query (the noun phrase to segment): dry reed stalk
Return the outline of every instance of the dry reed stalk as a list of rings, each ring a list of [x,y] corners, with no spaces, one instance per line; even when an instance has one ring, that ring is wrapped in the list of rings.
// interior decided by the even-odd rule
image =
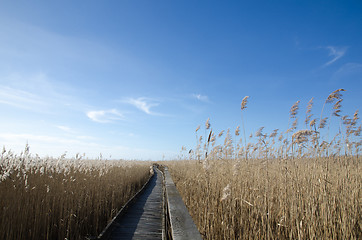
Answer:
[[[284,164],[277,161],[271,161],[268,168],[264,167],[259,160],[256,165],[249,162],[241,162],[238,175],[228,174],[233,160],[228,160],[222,162],[213,159],[210,163],[209,173],[212,177],[208,179],[198,168],[198,164],[193,161],[187,161],[167,162],[178,189],[200,231],[206,239],[295,239],[302,236],[306,239],[359,239],[361,232],[359,223],[361,219],[360,215],[361,197],[361,168],[354,164],[351,158],[339,161],[333,161],[329,158],[321,158],[321,159],[290,160],[286,163],[289,182],[285,182],[284,175],[277,169],[284,169]],[[288,188],[288,195],[283,198],[284,192],[284,188]],[[343,164],[347,160],[352,163],[347,165]],[[328,170],[324,168],[328,161]],[[208,191],[205,186],[209,186]]]
[[[245,124],[243,116],[243,111],[247,108],[247,104],[249,96],[245,96],[242,100],[241,107],[241,115],[242,123],[244,138],[244,148],[246,148],[247,144],[245,130]],[[245,159],[248,160],[247,150],[246,152],[245,150]]]
[[[299,101],[292,106],[289,119],[295,119],[291,127],[289,122],[286,136],[281,132],[276,143],[277,129],[270,134],[263,133],[262,127],[253,135],[251,133],[249,143],[244,142],[244,147],[239,149],[238,144],[234,146],[229,129],[226,134],[224,144],[215,146],[207,157],[207,170],[203,169],[202,165],[193,160],[172,162],[166,162],[178,188],[194,220],[205,239],[362,239],[361,225],[362,173],[359,155],[361,126],[358,122],[358,110],[354,114],[352,119],[347,116],[341,117],[348,137],[343,141],[349,146],[345,147],[339,133],[330,141],[324,141],[321,131],[327,123],[327,117],[321,117],[317,128],[317,119],[312,119],[311,111],[313,103],[313,97],[308,103],[305,123],[309,125],[309,129],[297,130],[297,114],[299,107]],[[335,102],[333,115],[340,115],[341,102],[343,89],[338,89],[329,95],[324,104]],[[243,161],[235,151],[242,151],[251,161]],[[339,153],[343,148],[348,150],[348,154],[342,157]],[[291,143],[288,139],[288,133],[296,130],[291,137]],[[289,155],[289,150],[294,146],[296,147]],[[240,109],[245,110],[247,101]],[[236,128],[235,137],[239,135]],[[351,146],[355,146],[354,153]]]
[[[307,107],[306,116],[305,122],[306,126],[307,128],[307,126],[311,120],[310,120],[313,115],[312,113],[311,115],[311,111],[313,106],[313,98],[314,100],[313,96],[308,103]]]
[[[149,174],[149,163],[132,163],[124,161],[86,160],[81,160],[79,155],[72,159],[67,159],[63,156],[57,159],[49,158],[45,159],[31,156],[28,145],[24,152],[18,155],[4,149],[0,157],[0,190],[1,194],[0,203],[1,214],[0,219],[0,239],[83,239],[87,236],[96,236],[115,215],[125,202],[138,191],[145,182]]]

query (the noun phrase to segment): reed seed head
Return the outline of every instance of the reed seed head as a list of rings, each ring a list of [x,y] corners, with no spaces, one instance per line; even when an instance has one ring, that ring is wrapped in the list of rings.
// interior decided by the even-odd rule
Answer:
[[[293,144],[294,143],[300,144],[308,141],[308,137],[313,134],[314,131],[308,130],[300,130],[298,131],[292,135]]]
[[[196,132],[200,129],[200,125],[196,128],[195,132]]]
[[[245,96],[242,100],[241,106],[241,110],[243,110],[247,108],[247,103],[249,96]]]
[[[316,119],[314,119],[310,121],[309,126],[311,127],[315,126],[316,122]]]
[[[334,104],[333,109],[334,109],[333,114],[335,116],[340,117],[339,113],[341,112],[340,107],[341,109],[341,103],[343,100],[344,99],[340,99]]]
[[[299,105],[300,101],[298,101],[294,104],[293,104],[290,110],[290,118],[296,118],[297,113],[299,108]]]
[[[326,100],[326,103],[331,103],[335,100],[337,100],[341,99],[342,95],[341,91],[342,92],[347,91],[343,89],[338,89],[336,90],[329,95]]]
[[[211,125],[210,122],[210,118],[208,118],[205,124],[206,129],[209,129]]]
[[[220,200],[220,201],[224,201],[228,199],[230,197],[231,193],[230,184],[228,184],[223,190],[223,195],[221,199]]]
[[[314,97],[312,97],[308,103],[307,108],[306,114],[307,112],[307,114],[310,113],[313,106],[313,101]]]
[[[237,126],[236,130],[235,131],[235,135],[238,136],[240,135],[240,126]]]
[[[319,127],[321,129],[325,127],[328,117],[324,117],[326,118],[322,118],[320,122]]]
[[[359,118],[358,116],[359,110],[356,110],[353,117],[352,122],[351,124],[354,125],[356,124]]]
[[[314,114],[310,114],[311,112],[311,111],[313,104],[313,98],[314,100],[313,96],[308,103],[307,107],[306,116],[305,122],[306,126],[308,124],[310,120],[313,115]]]
[[[260,137],[263,136],[262,132],[264,128],[265,127],[260,127],[255,134],[256,137]]]
[[[277,135],[279,129],[277,129],[273,130],[273,131],[270,135],[269,137],[273,138],[274,137]]]

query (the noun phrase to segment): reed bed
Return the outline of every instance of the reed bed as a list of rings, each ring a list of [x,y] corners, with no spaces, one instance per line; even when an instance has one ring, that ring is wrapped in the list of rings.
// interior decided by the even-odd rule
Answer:
[[[149,177],[149,163],[143,162],[137,162],[97,160],[82,160],[80,154],[71,159],[66,159],[64,155],[58,158],[42,158],[30,155],[28,146],[21,154],[17,155],[4,148],[0,157],[0,239],[84,239],[91,236],[97,236],[118,211],[143,185]]]
[[[361,187],[362,177],[361,158],[359,154],[361,142],[361,122],[356,111],[352,117],[340,115],[343,89],[339,89],[328,95],[319,118],[313,118],[312,112],[313,98],[308,104],[303,125],[298,123],[299,100],[290,109],[290,123],[286,131],[275,130],[268,134],[263,132],[264,128],[260,128],[251,136],[245,136],[244,120],[248,97],[244,98],[241,105],[243,137],[238,126],[233,134],[229,129],[218,134],[213,132],[209,118],[205,125],[204,139],[198,136],[200,126],[196,130],[197,146],[187,152],[185,147],[179,160],[166,162],[174,181],[198,228],[204,239],[362,239]],[[333,122],[337,123],[335,136],[331,138]],[[323,114],[331,114],[328,121]],[[327,107],[334,104],[329,111]],[[334,121],[329,120],[333,117]]]

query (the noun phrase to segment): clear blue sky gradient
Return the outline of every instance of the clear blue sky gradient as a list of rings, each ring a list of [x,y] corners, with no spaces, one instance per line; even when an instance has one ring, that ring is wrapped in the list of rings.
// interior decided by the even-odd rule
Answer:
[[[198,125],[203,126],[209,116],[214,132],[229,128],[233,131],[241,123],[240,104],[243,96],[250,96],[249,103],[244,115],[247,135],[264,126],[264,132],[269,133],[276,128],[284,130],[288,128],[289,109],[297,99],[301,101],[299,129],[303,129],[306,105],[311,97],[315,98],[314,115],[319,117],[323,103],[328,94],[339,88],[345,88],[342,114],[352,115],[362,104],[362,1],[144,1],[0,1],[0,146],[20,152],[28,141],[33,154],[58,156],[67,151],[69,157],[77,153],[86,153],[86,157],[95,158],[101,153],[107,158],[148,159],[175,158],[183,145],[188,149],[195,146],[195,130]]]

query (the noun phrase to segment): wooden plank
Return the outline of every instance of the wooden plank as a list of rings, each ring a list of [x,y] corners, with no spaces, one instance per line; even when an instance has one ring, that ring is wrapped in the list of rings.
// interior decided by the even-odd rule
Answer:
[[[123,212],[121,217],[114,219],[109,227],[109,231],[104,233],[98,238],[103,240],[124,239],[162,239],[163,197],[163,180],[162,173],[154,166],[154,174],[149,181],[146,187],[133,203]]]
[[[158,239],[189,240],[201,240],[202,238],[187,209],[168,171],[167,167],[164,168],[164,174],[154,165],[154,174],[140,192],[126,205],[99,236],[98,239],[106,240],[125,239],[147,239],[151,240]]]
[[[202,240],[201,234],[200,234],[189,213],[168,171],[167,167],[165,167],[164,171],[166,190],[167,201],[171,228],[172,240]]]

